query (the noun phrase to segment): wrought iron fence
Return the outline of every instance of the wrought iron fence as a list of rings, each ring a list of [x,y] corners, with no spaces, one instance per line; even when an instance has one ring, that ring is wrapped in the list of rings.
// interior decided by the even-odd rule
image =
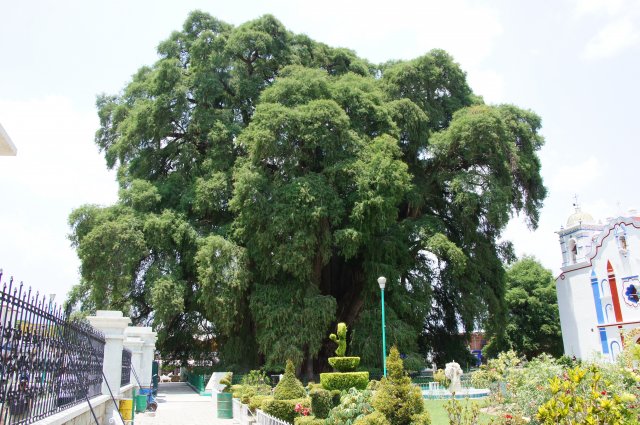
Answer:
[[[131,364],[132,352],[124,347],[122,353],[122,359],[121,382],[121,387],[129,384],[130,382],[131,368]]]
[[[12,277],[8,284],[4,282],[0,296],[0,424],[30,424],[101,393],[104,345],[104,336],[86,323],[69,321],[63,311],[44,296],[23,287],[22,283],[14,286]],[[0,269],[0,282],[2,282],[2,273]]]

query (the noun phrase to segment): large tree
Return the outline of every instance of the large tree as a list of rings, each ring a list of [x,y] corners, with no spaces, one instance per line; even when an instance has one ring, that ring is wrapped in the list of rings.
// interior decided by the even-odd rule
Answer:
[[[501,351],[512,349],[529,358],[545,353],[558,357],[563,354],[563,348],[555,283],[551,270],[545,269],[534,257],[526,256],[510,266],[506,272],[507,290],[505,299],[507,306],[507,322],[503,333],[496,333],[486,347],[487,354],[494,355]]]
[[[159,346],[166,355],[185,357],[216,348],[229,367],[280,366],[289,357],[309,372],[322,368],[332,350],[326,336],[337,320],[349,324],[352,349],[370,366],[380,365],[380,301],[376,278],[384,274],[388,279],[386,300],[388,340],[411,358],[419,358],[418,336],[453,333],[479,325],[496,330],[504,320],[504,277],[500,259],[509,247],[496,243],[511,214],[523,212],[534,228],[545,192],[536,151],[541,147],[540,120],[534,113],[508,105],[489,106],[471,92],[462,71],[447,53],[436,49],[414,60],[372,65],[347,49],[333,48],[287,30],[270,15],[234,27],[201,12],[192,12],[181,30],[159,45],[159,61],[140,69],[120,94],[97,98],[100,127],[95,138],[110,168],[116,168],[121,192],[116,206],[84,206],[71,213],[72,241],[81,260],[81,282],[73,289],[71,301],[80,301],[84,309],[118,308],[133,316],[135,322],[153,323],[160,332]],[[423,350],[437,349],[438,341],[429,339]]]

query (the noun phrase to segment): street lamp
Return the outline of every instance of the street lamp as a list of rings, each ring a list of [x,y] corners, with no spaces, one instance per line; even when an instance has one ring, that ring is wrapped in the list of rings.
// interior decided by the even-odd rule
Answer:
[[[384,298],[384,291],[386,282],[386,278],[384,276],[380,276],[377,280],[381,291],[382,323],[382,348],[383,370],[383,374],[386,378],[387,375],[386,366],[386,350],[385,327],[385,321]]]

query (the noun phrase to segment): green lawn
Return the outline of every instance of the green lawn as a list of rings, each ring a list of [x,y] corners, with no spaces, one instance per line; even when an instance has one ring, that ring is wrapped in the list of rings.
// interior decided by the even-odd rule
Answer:
[[[445,403],[449,400],[425,400],[425,409],[429,411],[432,421],[432,425],[449,425],[449,421],[447,413],[444,407]],[[492,417],[492,416],[480,413],[479,420],[480,418],[479,424],[487,424]],[[480,404],[481,408],[485,406],[486,401],[481,399],[479,400],[470,400],[470,402]],[[463,399],[458,401],[464,405],[467,401]]]

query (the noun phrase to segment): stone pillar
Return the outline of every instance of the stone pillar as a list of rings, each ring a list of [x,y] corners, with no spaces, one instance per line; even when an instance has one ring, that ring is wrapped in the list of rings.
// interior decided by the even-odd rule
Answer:
[[[131,327],[127,329],[127,336],[130,338],[139,338],[143,343],[141,347],[140,367],[136,368],[142,387],[148,387],[151,385],[152,363],[154,359],[155,351],[155,343],[157,339],[157,333],[153,331],[151,327]]]
[[[125,331],[124,347],[132,351],[131,363],[132,369],[130,378],[130,382],[134,384],[138,385],[134,372],[140,377],[141,368],[142,364],[142,350],[144,342],[140,337],[130,335],[130,329],[136,329],[132,327],[128,327]]]
[[[122,366],[122,353],[125,330],[131,322],[130,318],[123,316],[122,312],[118,311],[110,311],[98,310],[95,316],[89,316],[88,319],[91,325],[103,333],[106,341],[104,351],[103,371],[106,378],[102,385],[102,394],[109,396],[109,386],[114,397],[118,397],[120,393],[120,389]],[[107,415],[109,416],[114,408],[112,403],[107,403]]]

